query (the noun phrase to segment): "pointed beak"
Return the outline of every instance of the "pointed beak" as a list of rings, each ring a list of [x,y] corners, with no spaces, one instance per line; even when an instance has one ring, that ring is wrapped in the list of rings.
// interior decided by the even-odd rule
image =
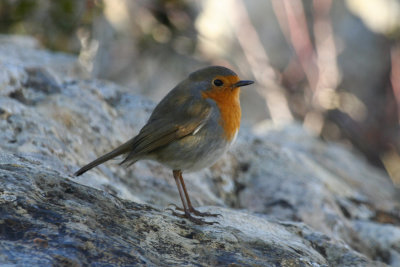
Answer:
[[[247,80],[242,80],[238,82],[233,85],[233,88],[246,86],[249,85],[253,84],[254,82],[255,81]]]

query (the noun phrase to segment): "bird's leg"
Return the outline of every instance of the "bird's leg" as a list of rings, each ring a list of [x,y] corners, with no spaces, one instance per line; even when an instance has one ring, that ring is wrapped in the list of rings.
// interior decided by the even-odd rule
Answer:
[[[184,211],[185,213],[189,211],[188,206],[183,195],[182,185],[181,187],[179,179],[179,173],[181,173],[181,171],[179,170],[174,170],[173,173],[174,178],[176,183],[181,200],[183,205],[183,209],[178,208],[178,210]]]
[[[178,217],[185,218],[197,224],[213,224],[216,222],[207,222],[203,220],[193,217],[190,213],[190,209],[189,209],[184,197],[184,191],[186,195],[186,193],[184,189],[183,191],[183,187],[180,182],[180,178],[178,177],[181,177],[182,173],[180,170],[174,170],[173,173],[174,178],[177,185],[178,190],[183,206],[183,208],[184,214],[180,214],[175,212],[176,211],[172,211],[173,215],[177,216]]]
[[[188,192],[187,191],[182,175],[182,172],[180,172],[179,175],[179,179],[181,184],[186,198],[187,204],[189,211],[196,215],[196,216],[205,217],[213,217],[222,216],[219,214],[214,214],[206,212],[201,212],[195,209],[194,208],[191,203]]]

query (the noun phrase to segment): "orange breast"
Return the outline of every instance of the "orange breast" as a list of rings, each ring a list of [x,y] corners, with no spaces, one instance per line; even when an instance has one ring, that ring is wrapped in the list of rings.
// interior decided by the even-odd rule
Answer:
[[[216,103],[220,111],[221,115],[220,123],[224,130],[225,137],[228,141],[232,140],[239,129],[240,125],[241,115],[241,111],[239,98],[240,88],[236,88],[232,91],[230,87],[225,90],[215,90],[207,91],[202,93],[203,98],[209,98],[213,99]]]

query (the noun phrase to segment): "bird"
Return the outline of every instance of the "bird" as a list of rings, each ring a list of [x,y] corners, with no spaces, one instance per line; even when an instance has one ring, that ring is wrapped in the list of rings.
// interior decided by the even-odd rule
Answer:
[[[113,150],[98,158],[76,171],[74,176],[79,176],[91,169],[119,155],[125,155],[125,159],[119,164],[127,167],[140,160],[153,160],[171,169],[176,183],[183,208],[175,206],[176,210],[172,211],[174,215],[188,220],[196,224],[214,224],[197,217],[215,217],[220,215],[204,212],[200,212],[193,207],[181,173],[197,171],[212,165],[226,152],[235,140],[239,130],[241,120],[240,93],[240,88],[255,83],[250,80],[240,80],[237,74],[230,69],[222,66],[208,66],[192,73],[169,92],[155,107],[147,122],[137,135]]]

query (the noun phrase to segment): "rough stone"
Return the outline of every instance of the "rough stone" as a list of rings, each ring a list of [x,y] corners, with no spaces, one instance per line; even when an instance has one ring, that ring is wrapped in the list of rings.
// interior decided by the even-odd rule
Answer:
[[[77,68],[71,56],[41,50],[29,39],[3,36],[0,42],[17,43],[7,46],[0,44],[0,60],[4,75],[0,75],[0,240],[0,265],[48,266],[52,265],[85,266],[144,266],[205,266],[228,265],[251,266],[397,266],[400,253],[398,242],[400,225],[398,191],[383,172],[371,166],[359,155],[350,149],[336,144],[321,142],[297,125],[276,126],[267,124],[241,129],[236,145],[212,168],[195,173],[183,174],[194,203],[202,209],[222,215],[215,219],[220,224],[200,226],[172,216],[168,208],[169,203],[180,204],[171,171],[154,162],[142,161],[125,170],[118,165],[118,160],[106,163],[78,177],[71,176],[79,167],[128,139],[138,132],[150,114],[154,104],[143,97],[131,93],[129,89],[105,81],[85,79],[72,71]],[[8,47],[12,47],[13,57],[9,57]],[[35,59],[46,56],[44,61]]]

